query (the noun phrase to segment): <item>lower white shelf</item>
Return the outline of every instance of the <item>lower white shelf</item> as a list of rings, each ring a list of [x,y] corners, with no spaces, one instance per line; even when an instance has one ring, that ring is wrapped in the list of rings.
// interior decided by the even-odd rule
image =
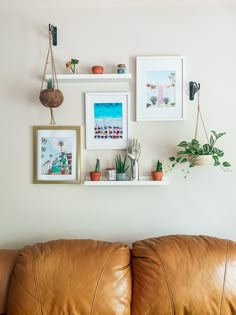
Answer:
[[[162,181],[155,181],[149,176],[141,176],[139,180],[137,181],[126,180],[124,181],[116,181],[108,180],[104,177],[102,177],[100,181],[92,181],[91,182],[90,177],[86,177],[85,182],[84,180],[84,185],[89,186],[148,186],[146,185],[153,186],[164,186],[169,185],[169,181],[167,177],[163,177]]]

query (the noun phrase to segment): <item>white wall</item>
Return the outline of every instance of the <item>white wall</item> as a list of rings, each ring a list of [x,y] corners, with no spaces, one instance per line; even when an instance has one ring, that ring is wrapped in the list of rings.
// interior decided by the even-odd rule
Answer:
[[[1,85],[1,154],[0,197],[1,202],[0,225],[0,246],[13,248],[40,241],[59,238],[93,238],[113,241],[118,240],[130,243],[135,240],[159,235],[180,233],[205,234],[227,238],[236,239],[236,215],[235,172],[225,173],[214,167],[193,169],[188,179],[184,180],[180,169],[169,173],[170,185],[166,187],[86,187],[82,185],[36,185],[32,183],[32,125],[49,125],[49,110],[41,105],[38,98],[48,42],[47,31],[49,23],[58,26],[58,46],[53,48],[58,72],[63,72],[65,62],[71,58],[80,59],[79,71],[85,73],[93,65],[102,63],[109,72],[117,63],[125,63],[133,76],[131,84],[104,83],[61,84],[65,99],[63,105],[54,111],[57,125],[82,125],[82,179],[91,170],[96,157],[100,157],[102,169],[111,164],[117,151],[111,150],[85,150],[85,141],[83,93],[87,91],[131,90],[131,110],[130,137],[138,137],[142,147],[142,154],[140,159],[141,173],[145,175],[151,172],[157,159],[163,160],[167,169],[168,157],[176,152],[176,144],[184,139],[194,137],[197,103],[188,101],[188,89],[186,88],[186,100],[187,120],[180,122],[135,122],[135,56],[184,55],[186,59],[186,87],[191,80],[201,82],[201,100],[202,110],[208,130],[226,131],[227,135],[220,142],[227,158],[234,166],[236,162],[235,134],[236,130],[235,120],[236,108],[235,96],[236,50],[235,32],[236,26],[236,7],[233,0],[203,1],[146,0],[132,1],[84,0],[38,1],[36,5],[31,0],[17,1],[2,0],[0,6],[1,69],[0,73]]]

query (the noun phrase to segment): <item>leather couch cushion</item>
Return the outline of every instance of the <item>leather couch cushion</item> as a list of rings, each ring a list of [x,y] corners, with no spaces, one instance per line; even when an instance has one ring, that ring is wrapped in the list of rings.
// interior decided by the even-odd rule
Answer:
[[[6,310],[6,303],[8,288],[9,283],[12,272],[18,251],[16,250],[7,250],[1,249],[0,252],[0,314],[4,314]]]
[[[166,236],[138,241],[133,244],[132,255],[133,292],[132,303],[132,315],[184,315],[188,314],[195,315],[211,315],[216,314],[223,315],[236,314],[236,250],[235,243],[231,241],[211,237],[201,236],[185,236],[178,235],[174,236]]]
[[[94,314],[109,315],[113,314],[122,315],[130,315],[131,290],[130,250],[125,244],[88,240],[57,240],[25,247],[20,254],[16,262],[9,289],[7,308],[7,315],[73,315],[89,315]]]

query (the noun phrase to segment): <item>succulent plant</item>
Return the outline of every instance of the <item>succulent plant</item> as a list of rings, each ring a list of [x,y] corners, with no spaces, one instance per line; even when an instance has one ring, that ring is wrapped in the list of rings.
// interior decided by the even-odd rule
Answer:
[[[127,156],[127,155],[125,156],[123,162],[121,156],[122,155],[118,154],[115,159],[116,171],[118,173],[125,173],[129,167],[130,166],[126,164]]]
[[[55,87],[54,81],[50,78],[51,79],[47,79],[46,84],[47,89],[54,89]]]
[[[162,164],[158,159],[156,167],[156,172],[162,172]]]
[[[95,172],[100,172],[100,163],[99,159],[96,159],[95,170]]]

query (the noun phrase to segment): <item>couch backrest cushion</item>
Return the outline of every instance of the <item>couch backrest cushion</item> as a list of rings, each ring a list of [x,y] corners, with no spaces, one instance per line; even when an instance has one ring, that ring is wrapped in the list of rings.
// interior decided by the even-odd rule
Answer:
[[[0,314],[4,314],[6,310],[6,301],[9,283],[12,272],[15,262],[18,251],[16,250],[7,250],[1,249],[0,252]]]
[[[131,282],[130,251],[126,244],[118,243],[113,243],[90,240],[57,240],[25,247],[20,254],[16,262],[10,285],[7,306],[7,315],[62,315],[66,314],[71,315],[89,315],[96,314],[109,315],[113,314],[122,315],[130,315],[131,293]]]
[[[187,314],[196,315],[211,315],[216,314],[223,315],[236,314],[236,244],[231,241],[211,237],[201,236],[196,236],[172,235],[138,241],[133,244],[132,257],[133,290],[132,305],[132,315],[183,315]]]

